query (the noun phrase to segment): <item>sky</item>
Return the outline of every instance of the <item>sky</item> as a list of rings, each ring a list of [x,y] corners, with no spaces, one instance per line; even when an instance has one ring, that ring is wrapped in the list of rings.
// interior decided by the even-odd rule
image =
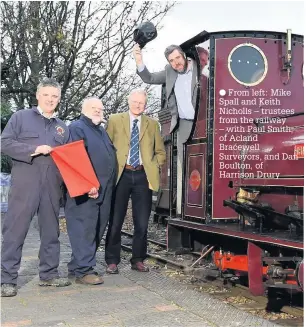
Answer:
[[[159,31],[156,39],[147,44],[143,50],[143,54],[144,62],[151,72],[162,70],[167,63],[163,53],[165,48],[171,44],[180,44],[204,30],[211,32],[237,30],[260,30],[284,32],[288,29],[292,29],[292,33],[299,34],[304,34],[304,1],[249,1],[180,1],[167,15],[163,21],[163,28]]]

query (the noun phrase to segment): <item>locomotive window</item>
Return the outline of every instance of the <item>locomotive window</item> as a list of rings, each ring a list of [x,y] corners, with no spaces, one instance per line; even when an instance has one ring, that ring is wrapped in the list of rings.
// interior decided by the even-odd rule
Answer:
[[[239,83],[247,86],[251,86],[256,85],[262,82],[267,74],[268,66],[267,59],[262,50],[258,47],[254,45],[249,43],[244,43],[246,44],[241,44],[233,48],[228,58],[228,68],[233,78]]]

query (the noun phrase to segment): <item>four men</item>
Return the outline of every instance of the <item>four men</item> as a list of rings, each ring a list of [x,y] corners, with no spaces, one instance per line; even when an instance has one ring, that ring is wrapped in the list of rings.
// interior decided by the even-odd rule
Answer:
[[[61,195],[62,178],[50,155],[52,148],[72,141],[83,140],[92,165],[101,186],[98,190],[94,188],[87,194],[73,198],[68,195],[65,210],[68,234],[70,239],[72,250],[71,260],[68,264],[69,275],[75,277],[77,283],[94,285],[103,283],[103,279],[94,271],[96,251],[99,246],[109,220],[109,225],[106,240],[105,258],[107,265],[107,273],[117,274],[120,260],[121,240],[121,230],[131,196],[134,227],[131,268],[144,273],[150,270],[144,265],[147,249],[147,231],[152,203],[152,191],[158,191],[160,166],[166,161],[166,154],[158,122],[143,114],[147,101],[147,93],[142,90],[133,90],[128,97],[129,112],[110,115],[106,131],[100,125],[103,120],[103,105],[100,99],[94,97],[86,98],[82,104],[82,116],[68,127],[56,117],[55,110],[60,98],[60,86],[54,79],[46,79],[38,85],[37,93],[38,107],[30,110],[21,110],[13,114],[2,134],[2,151],[13,159],[11,194],[9,198],[8,211],[4,219],[2,231],[3,236],[1,274],[1,296],[15,296],[17,292],[17,280],[23,244],[33,216],[37,213],[41,240],[39,272],[41,286],[70,286],[68,279],[60,278],[58,272],[60,246],[59,241],[59,226],[58,219]],[[166,49],[165,55],[169,63],[163,72],[151,74],[143,64],[140,48],[137,44],[133,50],[139,74],[143,81],[150,84],[166,84],[167,104],[172,114],[170,133],[178,127],[178,193],[181,192],[181,166],[183,158],[183,145],[189,137],[193,125],[196,90],[196,65],[187,58],[179,46],[171,46]],[[24,187],[32,192],[24,192]],[[180,214],[180,201],[177,205]]]
[[[39,254],[39,273],[41,286],[67,286],[71,284],[66,278],[59,278],[58,270],[60,253],[59,232],[59,218],[62,178],[57,168],[49,154],[53,147],[67,143],[69,139],[69,130],[63,121],[56,117],[55,110],[60,100],[61,91],[59,83],[52,79],[45,79],[38,86],[36,96],[38,103],[38,107],[27,110],[20,110],[13,114],[3,131],[1,139],[2,152],[13,159],[13,163],[10,194],[8,202],[8,210],[2,222],[2,226],[1,281],[1,296],[8,297],[17,295],[17,279],[20,266],[23,245],[33,216],[37,213],[41,243]]]
[[[152,190],[158,191],[159,187],[159,167],[166,161],[166,154],[158,122],[144,115],[143,114],[147,101],[147,96],[145,91],[141,90],[135,90],[130,93],[128,100],[129,111],[124,113],[116,114],[110,116],[107,127],[107,132],[117,151],[118,173],[117,184],[114,199],[114,206],[109,225],[106,241],[105,260],[108,265],[107,272],[113,274],[118,273],[117,265],[120,261],[121,239],[121,231],[127,209],[130,196],[132,200],[132,206],[134,229],[131,264],[133,269],[143,272],[149,271],[143,262],[146,257],[147,247],[147,231],[152,202]]]

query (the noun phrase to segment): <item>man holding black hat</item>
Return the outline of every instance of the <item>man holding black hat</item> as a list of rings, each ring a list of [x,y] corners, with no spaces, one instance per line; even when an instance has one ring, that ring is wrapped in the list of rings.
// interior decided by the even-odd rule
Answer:
[[[188,139],[190,135],[194,120],[197,90],[197,65],[192,59],[187,58],[181,47],[176,45],[171,45],[167,47],[164,53],[168,63],[163,71],[151,73],[143,63],[142,52],[138,43],[134,47],[134,56],[137,67],[137,73],[146,84],[166,85],[166,107],[170,110],[172,118],[170,128],[170,133],[177,131],[177,148],[178,152],[177,169],[177,214],[181,216],[182,178],[183,152],[183,145]]]

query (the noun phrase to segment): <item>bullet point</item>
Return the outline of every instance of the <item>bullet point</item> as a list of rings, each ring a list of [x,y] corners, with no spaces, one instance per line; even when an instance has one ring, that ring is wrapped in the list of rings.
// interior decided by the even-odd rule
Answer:
[[[226,95],[226,91],[223,89],[219,90],[220,97],[221,96],[225,96]]]

